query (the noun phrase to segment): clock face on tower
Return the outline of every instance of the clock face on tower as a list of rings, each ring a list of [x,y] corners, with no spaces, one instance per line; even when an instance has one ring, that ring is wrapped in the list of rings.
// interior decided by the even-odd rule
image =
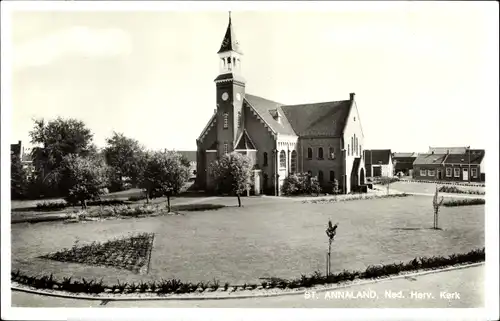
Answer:
[[[225,91],[222,95],[222,100],[226,101],[229,97],[228,93],[226,92]]]
[[[236,94],[236,98],[239,102],[241,100],[241,96],[240,93],[238,93]]]

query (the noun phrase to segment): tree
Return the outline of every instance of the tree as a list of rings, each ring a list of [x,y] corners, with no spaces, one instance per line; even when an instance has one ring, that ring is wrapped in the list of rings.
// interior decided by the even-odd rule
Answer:
[[[124,136],[123,134],[114,132],[111,138],[106,139],[107,146],[105,148],[103,152],[107,163],[110,168],[112,176],[111,183],[117,187],[117,189],[122,189],[124,184],[124,178],[127,178],[132,185],[136,186],[138,183],[140,172],[140,159],[144,153],[144,148],[137,140]]]
[[[391,194],[390,193],[390,185],[393,180],[393,178],[385,176],[381,176],[383,177],[380,177],[380,184],[385,185],[386,185],[387,189],[387,195]]]
[[[11,199],[17,199],[26,197],[28,190],[28,183],[27,174],[23,167],[19,156],[17,155],[11,154]]]
[[[58,194],[58,179],[57,170],[66,156],[71,154],[85,157],[96,153],[96,147],[92,143],[93,136],[91,132],[82,121],[70,118],[64,119],[60,117],[47,123],[44,119],[34,120],[34,127],[30,134],[32,144],[37,145],[32,151],[31,155],[37,172],[37,176],[39,180],[38,184],[46,186],[45,190],[52,194]]]
[[[441,200],[438,200],[439,195],[437,184],[436,187],[435,193],[433,199],[434,218],[434,224],[433,228],[436,229],[438,229],[438,219],[440,206],[443,204],[444,199],[445,198],[441,197]]]
[[[104,193],[104,189],[107,183],[106,165],[96,157],[84,157],[71,154],[64,157],[57,171],[59,178],[59,185],[67,202],[73,204],[80,203],[84,210],[87,206],[85,201],[96,198]]]
[[[171,151],[164,152],[155,152],[147,155],[138,162],[145,164],[144,171],[138,185],[146,191],[148,203],[150,197],[167,196],[167,203],[168,211],[171,212],[170,197],[179,194],[182,190],[189,177],[189,168],[183,165],[181,155]]]
[[[217,187],[219,192],[226,193],[236,194],[238,201],[238,206],[241,207],[241,194],[249,190],[251,183],[252,165],[249,157],[233,151],[232,153],[226,154],[211,164],[209,169]]]
[[[329,239],[329,246],[327,256],[327,270],[326,272],[327,276],[330,275],[331,269],[331,246],[333,241],[336,234],[336,230],[338,226],[337,222],[333,227],[330,219],[328,222],[327,230],[326,228],[326,233]]]

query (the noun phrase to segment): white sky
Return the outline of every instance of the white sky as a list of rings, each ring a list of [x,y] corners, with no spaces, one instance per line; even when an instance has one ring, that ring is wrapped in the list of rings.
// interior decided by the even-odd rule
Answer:
[[[247,82],[247,92],[286,104],[293,104],[348,99],[350,92],[355,92],[367,148],[389,148],[395,151],[426,151],[429,146],[468,146],[485,149],[485,138],[490,130],[483,121],[498,111],[498,67],[492,68],[498,61],[498,6],[495,2],[483,3],[463,2],[401,3],[345,7],[343,3],[331,4],[326,10],[321,3],[305,11],[263,11],[263,5],[259,6],[260,11],[240,11],[233,5],[232,19],[236,34],[243,50],[242,69]],[[83,120],[94,133],[94,140],[98,146],[104,146],[105,138],[117,131],[138,140],[149,148],[196,149],[195,141],[216,107],[214,78],[218,75],[218,51],[227,26],[228,14],[220,5],[209,12],[140,12],[136,11],[66,12],[17,12],[12,17],[12,142],[19,140],[28,143],[33,117],[73,117]]]

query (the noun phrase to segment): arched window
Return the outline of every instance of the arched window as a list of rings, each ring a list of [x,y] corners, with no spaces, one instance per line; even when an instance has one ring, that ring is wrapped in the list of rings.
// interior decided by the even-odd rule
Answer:
[[[318,173],[318,180],[321,185],[323,182],[323,172],[320,170]]]
[[[347,154],[349,157],[350,155],[350,146],[348,143]]]
[[[351,146],[350,144],[351,148],[351,152],[350,150],[351,155],[355,156],[354,155],[354,136],[352,136],[351,139]]]
[[[335,172],[334,171],[330,171],[330,179],[329,179],[332,183],[335,179]]]
[[[284,150],[282,150],[279,155],[279,160],[280,168],[286,168],[286,154]]]
[[[294,173],[297,171],[297,153],[294,149],[291,154],[291,172]]]
[[[268,166],[268,154],[269,153],[265,152],[263,154],[263,166]]]
[[[228,144],[226,143],[224,143],[224,154],[228,154]]]
[[[238,128],[242,127],[241,126],[241,111],[238,111]]]
[[[223,123],[223,128],[226,129],[228,128],[228,114],[226,113],[224,113],[223,118],[224,116]]]
[[[318,159],[323,159],[323,149],[324,148],[320,147],[318,149]]]
[[[312,148],[308,148],[307,151],[307,157],[308,159],[312,159],[313,155],[313,153]]]

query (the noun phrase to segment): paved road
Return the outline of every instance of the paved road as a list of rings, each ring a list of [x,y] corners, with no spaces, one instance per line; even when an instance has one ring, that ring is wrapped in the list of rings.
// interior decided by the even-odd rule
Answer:
[[[374,284],[354,286],[346,289],[327,292],[319,292],[307,299],[304,294],[264,298],[217,300],[183,301],[113,301],[109,302],[66,299],[29,294],[21,292],[12,292],[12,307],[106,307],[189,308],[195,307],[210,308],[331,308],[469,308],[479,308],[484,306],[484,265],[473,267],[424,275],[413,278],[406,278],[382,281]],[[371,295],[375,294],[377,298],[339,298],[340,293],[352,292],[356,296],[359,290]],[[387,297],[391,292],[394,298]]]

